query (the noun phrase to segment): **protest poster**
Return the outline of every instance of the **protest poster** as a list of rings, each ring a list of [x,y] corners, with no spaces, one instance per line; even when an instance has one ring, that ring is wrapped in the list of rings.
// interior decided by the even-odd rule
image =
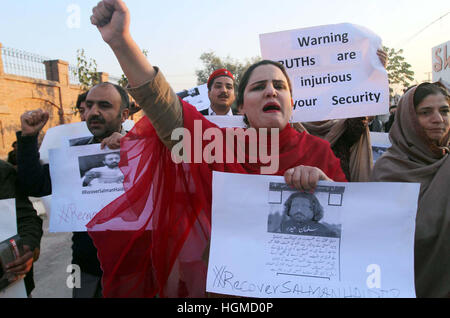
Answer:
[[[376,54],[377,49],[381,48],[381,39],[376,35],[366,28],[348,23],[329,25],[264,34],[260,34],[260,45],[263,59],[267,59],[277,61],[284,65],[292,82],[294,110],[291,122],[306,122],[367,116],[371,116],[388,113],[389,101],[389,93],[387,73]]]
[[[450,88],[450,41],[447,42],[432,48],[432,62],[433,66],[432,73],[432,81],[435,82],[439,81],[443,83],[449,90]]]
[[[320,182],[314,193],[298,192],[286,185],[282,176],[247,175],[213,172],[212,226],[207,281],[207,292],[248,297],[288,298],[319,297],[415,297],[414,278],[414,236],[419,184],[405,183],[342,183]],[[239,184],[239,188],[229,186],[233,184]]]
[[[4,200],[0,200],[0,242],[1,242],[17,234],[17,225],[16,212],[15,199],[8,199]],[[23,279],[15,282],[0,292],[0,298],[27,298],[25,286]]]
[[[52,149],[71,146],[70,145],[87,138],[92,138],[92,134],[87,127],[86,122],[79,122],[56,126],[48,129],[45,135],[39,150],[40,155],[40,159],[43,164],[49,164],[49,150]],[[51,195],[42,197],[40,199],[44,206],[47,214],[50,215],[51,207]],[[130,131],[134,126],[134,121],[128,119],[121,125],[125,131]]]
[[[49,155],[48,153],[49,149],[59,148],[67,145],[63,144],[71,141],[73,142],[78,139],[82,139],[88,137],[92,137],[92,134],[89,130],[85,121],[61,125],[53,127],[48,129],[45,135],[41,145],[39,149],[40,156],[40,160],[44,163],[49,163]],[[121,125],[125,131],[130,131],[134,125],[134,121],[128,119]]]
[[[180,98],[192,105],[195,106],[198,111],[201,111],[210,107],[210,101],[208,95],[208,91],[207,84],[203,84],[195,87],[188,90],[185,90],[178,93],[177,94]]]
[[[374,132],[370,132],[371,141],[372,147],[373,161],[374,165],[378,158],[380,158],[391,146],[392,145],[389,138],[389,133]]]
[[[71,136],[71,139],[93,136],[87,127],[86,122],[78,122],[74,123],[56,126],[48,129],[45,135],[40,148],[39,147],[40,159],[43,163],[49,163],[49,149],[60,148],[65,137]]]
[[[120,150],[100,149],[100,144],[91,144],[93,145],[75,146],[50,150],[50,171],[53,191],[52,195],[49,228],[49,232],[78,232],[87,231],[85,226],[95,214],[124,192],[124,177],[118,166],[119,161],[122,160]],[[124,158],[125,163],[128,158]]]

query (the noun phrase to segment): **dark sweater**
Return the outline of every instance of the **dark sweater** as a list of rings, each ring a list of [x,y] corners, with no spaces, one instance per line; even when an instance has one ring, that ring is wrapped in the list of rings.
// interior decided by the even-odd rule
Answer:
[[[40,248],[40,243],[43,232],[42,229],[42,220],[38,215],[32,204],[17,185],[17,173],[13,166],[0,159],[0,200],[15,198],[17,223],[17,233],[21,236],[24,245],[28,245],[31,251],[33,251]],[[34,288],[33,270],[32,268],[25,278],[25,284],[28,295]]]
[[[39,156],[37,140],[37,136],[30,136],[22,137],[20,132],[17,133],[18,149],[17,157],[18,165],[18,179],[20,187],[25,191],[27,195],[35,197],[41,197],[49,195],[52,193],[51,181],[48,164],[42,165],[39,160]],[[80,266],[81,271],[97,276],[102,276],[102,271],[97,256],[97,250],[93,244],[92,240],[87,232],[74,232],[72,239],[72,263]],[[88,145],[90,138],[85,140]]]
[[[350,156],[351,154],[350,149],[355,143],[359,141],[366,128],[365,127],[363,121],[364,117],[362,117],[347,119],[345,123],[346,127],[344,132],[341,137],[337,140],[332,149],[336,157],[340,159],[341,167],[345,174],[347,180],[351,180],[350,175]]]

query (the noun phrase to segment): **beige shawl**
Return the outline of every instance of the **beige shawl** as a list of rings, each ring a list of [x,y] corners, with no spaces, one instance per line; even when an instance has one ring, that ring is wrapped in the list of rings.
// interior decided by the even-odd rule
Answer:
[[[373,166],[373,161],[369,129],[367,126],[365,131],[362,135],[358,142],[351,146],[350,151],[350,178],[350,182],[368,182]],[[308,133],[326,140],[333,146],[343,134],[346,128],[345,118],[340,120],[331,120],[319,123],[303,123],[303,125],[306,129]]]
[[[433,151],[417,119],[413,103],[415,88],[407,92],[402,98],[399,103],[394,123],[390,131],[390,139],[393,146],[376,162],[371,180],[387,182],[416,182],[421,184],[416,221],[415,244],[415,275],[416,293],[418,297],[450,297],[450,202],[449,198],[450,190],[450,161],[448,153],[444,155],[446,147],[442,147],[440,155]],[[448,145],[448,139],[444,145]]]

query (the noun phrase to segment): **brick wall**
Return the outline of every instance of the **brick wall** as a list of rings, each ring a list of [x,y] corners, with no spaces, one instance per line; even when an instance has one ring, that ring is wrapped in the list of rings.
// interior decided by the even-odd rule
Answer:
[[[43,130],[40,137],[42,139],[43,135],[48,128],[67,123],[78,122],[79,118],[73,111],[77,98],[81,91],[80,86],[69,84],[69,75],[68,63],[60,60],[46,61],[45,63],[47,80],[43,80],[9,74],[5,74],[3,68],[2,58],[0,53],[0,159],[6,160],[8,152],[12,150],[11,144],[16,140],[15,132],[20,130],[20,116],[26,111],[41,108],[49,112],[50,118]],[[141,111],[132,117],[136,122],[142,115]],[[108,81],[108,73],[101,73],[103,81]]]

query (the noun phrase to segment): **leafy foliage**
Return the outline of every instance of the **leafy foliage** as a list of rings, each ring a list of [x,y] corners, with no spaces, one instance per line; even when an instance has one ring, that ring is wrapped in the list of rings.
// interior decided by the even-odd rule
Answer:
[[[78,79],[83,90],[86,90],[95,85],[100,81],[97,69],[97,62],[93,59],[88,60],[85,54],[84,48],[77,50],[77,67],[74,71],[74,74]]]
[[[410,86],[410,82],[414,80],[414,72],[410,69],[411,65],[404,60],[406,59],[402,56],[403,52],[403,49],[397,50],[383,46],[383,50],[388,54],[388,63],[386,68],[388,73],[388,77],[390,85],[399,85],[404,89]],[[390,87],[391,94],[393,91],[392,87]]]
[[[207,83],[209,77],[211,73],[218,69],[224,68],[230,71],[233,75],[235,77],[236,87],[239,85],[239,81],[241,77],[247,68],[254,63],[262,59],[259,57],[254,57],[243,62],[232,58],[228,56],[223,59],[219,57],[212,51],[210,52],[205,52],[199,57],[203,64],[203,68],[196,71],[197,79],[197,84],[200,85]]]

